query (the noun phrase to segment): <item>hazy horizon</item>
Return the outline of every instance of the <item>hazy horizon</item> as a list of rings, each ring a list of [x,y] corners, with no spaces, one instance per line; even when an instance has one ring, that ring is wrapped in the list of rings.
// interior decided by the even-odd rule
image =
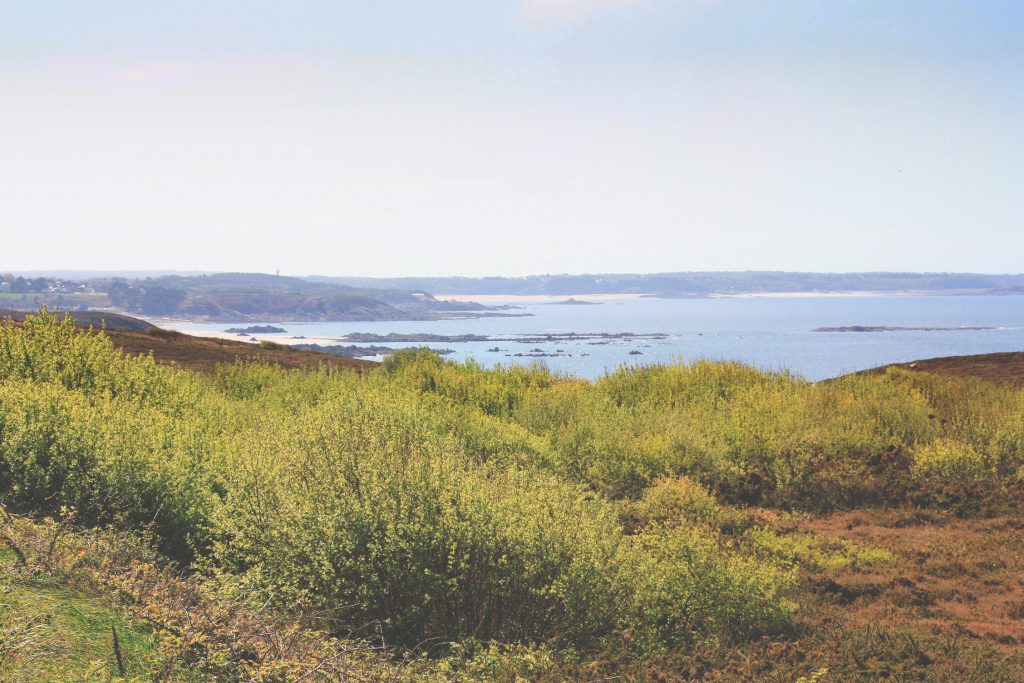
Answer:
[[[137,278],[158,277],[170,275],[188,277],[237,273],[302,278],[370,279],[383,280],[406,279],[485,279],[492,278],[519,279],[553,277],[682,275],[707,273],[720,274],[741,274],[752,273],[835,276],[850,275],[889,275],[1024,276],[1024,271],[895,271],[835,271],[746,269],[742,270],[698,270],[631,272],[622,271],[582,272],[555,271],[544,273],[539,272],[501,275],[467,275],[456,273],[430,275],[417,273],[390,276],[386,275],[355,275],[343,273],[326,273],[322,272],[296,273],[216,269],[204,270],[150,269],[97,269],[47,268],[19,270],[0,268],[0,274],[10,274],[23,277],[51,277],[71,279],[82,279],[112,277]]]
[[[798,272],[1019,272],[1024,239],[1024,6],[1011,2],[858,2],[690,0],[529,0],[372,3],[348,1],[127,3],[110,0],[81,3],[6,3],[0,37],[0,223],[7,270],[125,270],[250,271],[374,277],[522,276],[543,273],[637,273],[768,270]]]

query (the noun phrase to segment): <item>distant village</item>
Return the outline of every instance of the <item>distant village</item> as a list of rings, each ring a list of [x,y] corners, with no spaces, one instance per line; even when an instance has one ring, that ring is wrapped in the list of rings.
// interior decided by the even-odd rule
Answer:
[[[43,277],[27,278],[8,273],[0,275],[0,293],[17,294],[42,293],[55,294],[86,293],[94,293],[99,292],[93,284],[60,279]]]

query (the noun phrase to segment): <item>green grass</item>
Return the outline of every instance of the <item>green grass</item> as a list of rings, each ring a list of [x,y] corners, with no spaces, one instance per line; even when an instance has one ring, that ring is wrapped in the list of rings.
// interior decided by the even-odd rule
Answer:
[[[13,553],[6,549],[0,555],[4,572],[0,584],[0,624],[3,630],[0,643],[0,680],[23,683],[50,683],[87,680],[103,680],[103,675],[117,673],[113,647],[112,627],[117,630],[127,677],[145,675],[147,662],[155,657],[155,639],[146,628],[128,622],[123,614],[100,597],[72,589],[58,579],[44,575],[24,576],[15,570]],[[16,653],[6,652],[7,648],[22,642],[25,646]]]

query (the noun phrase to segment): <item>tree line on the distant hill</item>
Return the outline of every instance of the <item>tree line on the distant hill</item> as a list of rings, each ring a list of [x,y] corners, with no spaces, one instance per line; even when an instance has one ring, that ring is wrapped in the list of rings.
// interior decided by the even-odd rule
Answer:
[[[8,305],[25,308],[28,301],[24,295],[35,294],[30,303],[32,307],[47,304],[65,307],[65,294],[89,294],[89,299],[77,297],[67,305],[80,309],[114,307],[131,314],[145,316],[171,316],[229,322],[286,320],[295,321],[357,320],[421,320],[443,317],[452,311],[473,311],[487,308],[479,304],[438,301],[426,292],[379,289],[361,289],[337,283],[317,282],[301,278],[249,273],[222,273],[202,276],[167,276],[137,279],[115,278],[95,278],[82,282],[43,277],[31,279],[7,274],[0,279],[0,293],[19,294],[23,297],[12,298]]]
[[[187,292],[157,285],[136,286],[122,281],[115,281],[110,286],[107,292],[110,300],[113,305],[128,311],[151,315],[169,315],[175,313],[180,305],[187,297]]]
[[[85,283],[66,280],[60,278],[40,277],[27,278],[9,273],[0,275],[0,292],[15,294],[54,293],[67,293],[79,291],[91,291],[91,286]]]
[[[391,278],[317,277],[312,280],[372,288],[397,288],[429,291],[441,294],[488,294],[561,296],[579,294],[641,294],[667,296],[696,296],[726,293],[851,291],[971,291],[1024,292],[1024,275],[997,275],[962,273],[814,273],[763,271],[723,272],[709,271],[641,274],[552,274],[521,277],[419,277]]]

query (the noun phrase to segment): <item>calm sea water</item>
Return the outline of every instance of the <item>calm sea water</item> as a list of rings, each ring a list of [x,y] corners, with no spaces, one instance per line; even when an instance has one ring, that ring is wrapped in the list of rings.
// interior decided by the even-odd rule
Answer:
[[[289,335],[336,337],[355,332],[390,333],[474,334],[500,336],[569,333],[667,333],[666,340],[614,341],[603,346],[580,341],[552,343],[485,342],[428,344],[436,348],[451,348],[457,352],[447,357],[460,360],[471,356],[484,365],[535,362],[535,358],[510,356],[539,349],[562,356],[541,358],[550,368],[593,379],[623,364],[644,364],[703,358],[736,360],[769,370],[788,369],[813,381],[884,364],[941,356],[1024,350],[1024,296],[960,297],[937,296],[865,297],[799,298],[645,299],[611,301],[591,306],[527,304],[516,312],[534,314],[528,317],[409,322],[274,323],[288,330],[288,335],[265,335],[282,341]],[[913,327],[994,327],[990,330],[862,332],[829,333],[812,331],[816,328],[854,325]],[[175,328],[192,333],[222,331],[232,324],[180,324]],[[396,347],[422,344],[387,344]]]

